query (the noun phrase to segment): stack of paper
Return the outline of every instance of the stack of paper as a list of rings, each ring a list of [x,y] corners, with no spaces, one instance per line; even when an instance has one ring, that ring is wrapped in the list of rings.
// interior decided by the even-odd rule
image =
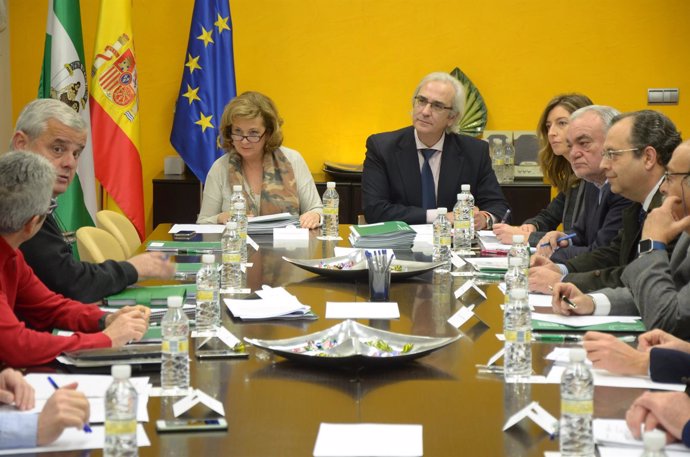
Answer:
[[[221,246],[220,241],[165,241],[153,240],[148,243],[146,249],[148,251],[195,254],[221,252]]]
[[[593,419],[593,433],[595,442],[602,457],[611,456],[618,456],[641,455],[644,448],[643,442],[634,438],[623,419]],[[681,443],[667,444],[664,448],[665,455],[669,457],[676,456],[686,456],[690,455],[690,450]]]
[[[280,213],[278,214],[268,215],[252,217],[248,218],[248,234],[253,235],[271,235],[274,228],[283,228],[292,225],[299,226],[299,217],[288,213]]]
[[[587,331],[591,330],[602,331],[637,332],[645,332],[645,327],[639,316],[567,316],[552,314],[532,313],[532,324],[533,330],[548,331]]]
[[[349,237],[352,246],[359,248],[378,248],[409,249],[412,245],[417,233],[407,223],[400,221],[390,221],[386,222],[364,225],[356,225],[350,226],[351,233]]]
[[[253,300],[231,299],[224,299],[226,305],[232,314],[237,318],[248,320],[289,319],[315,319],[318,317],[312,312],[310,307],[299,302],[299,300],[281,287],[272,288],[264,285],[262,289],[254,292],[262,298]]]

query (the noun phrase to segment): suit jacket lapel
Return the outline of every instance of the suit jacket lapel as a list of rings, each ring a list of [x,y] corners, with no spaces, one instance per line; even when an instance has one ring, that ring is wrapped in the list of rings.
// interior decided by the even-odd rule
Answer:
[[[461,150],[454,135],[445,134],[444,145],[444,149],[442,155],[438,186],[437,197],[437,201],[456,201],[456,195],[460,190],[460,181],[462,167],[464,159],[461,154]],[[452,207],[447,209],[452,212]]]
[[[398,144],[398,148],[393,159],[397,162],[400,182],[404,183],[407,200],[411,206],[422,207],[421,175],[416,144],[414,137],[413,128],[409,128],[401,138]]]

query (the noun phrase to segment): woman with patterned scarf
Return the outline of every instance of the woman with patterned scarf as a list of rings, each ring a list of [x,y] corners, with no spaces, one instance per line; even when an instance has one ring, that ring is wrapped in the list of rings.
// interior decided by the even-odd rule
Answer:
[[[282,121],[272,100],[259,92],[245,92],[234,99],[226,106],[220,124],[222,148],[227,152],[213,164],[206,179],[201,208],[197,223],[226,223],[230,216],[231,197],[233,185],[242,185],[247,203],[247,215],[254,216],[287,212],[300,215],[300,227],[312,229],[319,226],[322,213],[322,204],[312,176],[304,160],[298,152],[281,145],[283,138],[281,129]]]

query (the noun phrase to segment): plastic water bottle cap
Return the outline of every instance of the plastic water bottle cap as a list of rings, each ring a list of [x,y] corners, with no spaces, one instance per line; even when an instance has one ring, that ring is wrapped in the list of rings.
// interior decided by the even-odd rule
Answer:
[[[440,207],[437,209],[437,213],[440,215],[444,215],[447,214],[447,208],[445,207]]]
[[[182,306],[183,300],[181,296],[171,296],[167,297],[167,306],[173,308],[178,308]]]
[[[242,192],[242,185],[233,185],[233,192]]]
[[[231,230],[236,230],[237,228],[237,222],[233,221],[228,221],[226,224],[226,228],[230,229]],[[212,257],[212,254],[205,254],[207,255],[211,255]],[[207,263],[213,263],[213,261],[209,262]]]
[[[512,257],[508,259],[509,265],[511,267],[518,267],[522,266],[522,259],[518,257]]]
[[[464,191],[470,191],[470,184],[462,184],[461,186],[461,190]]]
[[[513,235],[512,240],[514,245],[520,243],[518,244],[524,243],[524,235]]]
[[[131,365],[113,365],[111,369],[111,375],[116,379],[122,380],[130,378],[131,374]]]
[[[327,188],[329,189],[334,188],[336,187],[336,183],[334,182],[331,181],[327,182]]]
[[[523,289],[514,289],[510,291],[510,298],[520,300],[526,299],[527,297],[527,290]]]
[[[204,254],[201,259],[203,264],[211,264],[215,263],[215,255],[211,254]],[[228,223],[228,227],[231,224],[235,224],[235,229],[236,227],[236,222],[230,222],[232,223]]]
[[[461,199],[463,195],[462,193],[458,193],[457,196],[457,200],[461,200]]]
[[[586,358],[586,352],[584,348],[571,348],[569,356],[569,360],[572,362],[583,362]]]
[[[666,441],[666,437],[665,433],[657,429],[654,429],[643,433],[643,437],[644,447],[646,451],[659,451],[665,447]]]

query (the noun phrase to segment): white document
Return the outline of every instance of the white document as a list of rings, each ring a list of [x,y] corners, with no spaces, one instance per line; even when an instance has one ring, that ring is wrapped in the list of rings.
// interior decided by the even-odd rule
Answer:
[[[221,224],[174,224],[171,228],[168,233],[174,234],[183,231],[193,231],[199,234],[220,234],[225,230],[225,226]]]
[[[544,358],[547,360],[551,360],[559,364],[564,365],[568,365],[570,362],[570,353],[571,347],[556,347]],[[585,364],[592,368],[592,363],[589,359],[585,359]]]
[[[601,324],[606,324],[618,322],[625,323],[634,323],[641,318],[638,316],[566,316],[553,314],[533,313],[532,315],[532,319],[537,320],[575,327],[583,327]]]
[[[593,434],[596,444],[613,445],[620,447],[627,447],[628,455],[639,455],[639,449],[643,449],[644,446],[642,440],[636,440],[632,435],[623,419],[593,419]],[[690,454],[690,450],[681,443],[672,443],[665,446],[664,450],[670,457],[669,451],[680,451],[682,455],[686,456]],[[638,448],[638,451],[631,450],[631,447]]]
[[[528,302],[531,308],[538,307],[542,307],[553,308],[551,303],[552,299],[552,295],[546,295],[534,293],[528,293]],[[498,287],[505,296],[506,290],[506,286],[505,282],[501,282]]]
[[[335,247],[334,248],[334,256],[338,257],[343,256],[344,256],[355,253],[363,250],[359,248],[343,247],[337,246]]]
[[[274,245],[276,241],[309,241],[309,229],[303,228],[297,228],[293,226],[288,226],[281,228],[273,228],[273,235]]]
[[[598,369],[592,369],[594,385],[599,386],[630,388],[653,389],[668,391],[684,391],[686,386],[682,384],[662,383],[654,382],[647,376],[625,376],[615,375],[606,370]],[[561,378],[567,366],[554,365],[546,377],[546,383],[556,384],[560,384]]]
[[[400,314],[397,302],[326,302],[325,319],[357,319],[361,318],[372,319],[400,319]]]
[[[78,383],[77,390],[83,393],[86,397],[93,398],[104,398],[108,388],[112,383],[113,378],[108,375],[81,375],[59,374],[50,374],[30,373],[25,376],[26,381],[34,388],[36,400],[46,400],[53,394],[55,390],[46,378],[51,377],[59,387],[76,382]],[[149,381],[149,377],[134,377],[129,379],[139,394],[147,394],[150,388]]]
[[[66,429],[60,437],[54,442],[48,445],[34,448],[16,449],[0,450],[0,455],[7,455],[64,451],[94,449],[103,449],[105,441],[105,430],[104,426],[92,426],[92,433],[86,433],[82,430],[78,430],[74,428]],[[150,442],[142,425],[137,423],[137,447],[143,447],[150,446]]]
[[[368,423],[354,424],[341,424],[321,423],[313,452],[314,457],[418,457],[423,456],[423,429],[421,425],[375,424]]]
[[[637,457],[641,452],[641,448],[631,452],[631,447],[614,447],[606,445],[607,446],[598,445],[597,447],[600,457],[632,457],[630,456]],[[669,449],[669,445],[668,444],[664,450],[666,457],[688,457],[690,453],[687,449],[682,451]],[[561,456],[559,452],[557,456]]]
[[[447,322],[456,328],[460,327],[470,319],[474,315],[473,310],[475,306],[471,305],[467,307],[463,305],[456,313],[447,320]]]
[[[294,297],[281,302],[273,299],[244,300],[240,299],[224,299],[225,304],[233,315],[241,319],[266,319],[283,316],[295,313],[305,314],[310,311],[310,307],[302,304]]]
[[[293,216],[289,213],[286,212],[282,213],[268,215],[256,216],[248,218],[248,223],[269,222],[274,221],[278,221],[292,218]]]
[[[476,269],[485,268],[503,268],[508,269],[508,260],[507,256],[502,256],[500,257],[469,257],[465,259],[465,260],[473,265]]]

